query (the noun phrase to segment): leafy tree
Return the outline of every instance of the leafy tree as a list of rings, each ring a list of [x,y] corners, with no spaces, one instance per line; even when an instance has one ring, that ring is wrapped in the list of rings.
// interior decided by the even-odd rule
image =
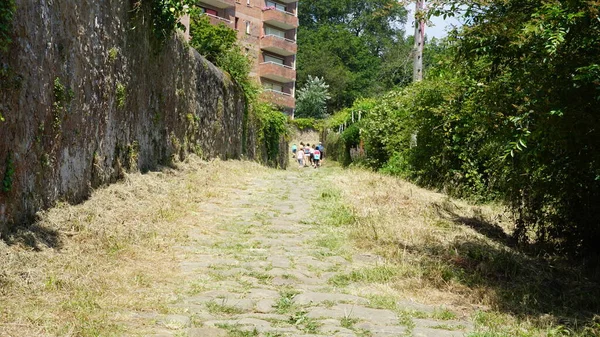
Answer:
[[[296,109],[296,116],[303,118],[324,118],[327,114],[326,104],[328,99],[330,99],[328,92],[329,85],[327,85],[323,79],[318,77],[313,77],[309,75],[309,78],[304,87],[298,90]]]
[[[243,52],[237,44],[237,33],[232,29],[223,24],[216,25],[212,25],[208,18],[195,8],[191,10],[190,34],[191,38],[190,45],[209,60],[226,72],[241,86],[244,91],[246,97],[249,101],[253,101],[257,98],[259,90],[258,86],[249,76],[252,65],[251,60]]]
[[[216,63],[219,57],[225,54],[234,47],[237,41],[237,35],[236,31],[221,23],[218,25],[212,25],[208,17],[195,9],[191,12],[190,32],[191,40],[190,45],[198,51],[211,62]]]
[[[537,242],[539,247],[564,253],[587,255],[600,253],[600,222],[595,214],[600,201],[600,120],[597,113],[600,109],[600,26],[598,2],[581,0],[563,1],[506,0],[478,3],[469,0],[466,9],[469,25],[454,33],[449,47],[439,51],[447,57],[431,60],[437,65],[423,82],[388,94],[371,109],[360,125],[369,161],[373,166],[411,178],[423,185],[443,189],[453,195],[483,199],[497,198],[506,202],[514,211],[517,227],[514,235],[523,242]],[[417,134],[416,147],[410,138]],[[458,6],[462,1],[452,1]]]
[[[152,19],[152,27],[154,35],[159,41],[163,41],[172,35],[176,28],[183,29],[184,27],[180,22],[180,18],[187,13],[190,6],[193,2],[192,0],[150,0]],[[134,11],[139,11],[145,2],[139,1],[134,4]]]
[[[328,104],[329,110],[334,111],[350,106],[358,97],[369,97],[392,85],[403,81],[382,79],[392,72],[388,67],[387,74],[381,71],[384,60],[392,58],[385,55],[396,53],[396,44],[404,44],[402,26],[406,19],[406,10],[396,0],[337,0],[327,1],[307,0],[299,3],[300,8],[299,12],[300,26],[298,34],[298,44],[302,46],[298,52],[298,85],[303,86],[308,80],[309,75],[321,77],[330,85],[331,99]]]

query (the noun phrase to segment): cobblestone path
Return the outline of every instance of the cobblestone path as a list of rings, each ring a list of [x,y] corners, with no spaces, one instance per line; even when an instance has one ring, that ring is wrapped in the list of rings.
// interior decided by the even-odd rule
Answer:
[[[315,223],[311,205],[318,199],[318,189],[314,184],[323,173],[307,169],[275,172],[255,177],[228,191],[227,202],[218,203],[203,203],[199,205],[198,222],[205,224],[188,233],[193,244],[180,248],[180,264],[186,280],[184,293],[172,308],[176,315],[148,315],[147,319],[152,321],[154,336],[347,336],[440,336],[463,336],[471,327],[471,323],[450,319],[436,318],[434,312],[440,309],[398,299],[395,306],[401,310],[382,309],[381,305],[374,304],[370,294],[352,295],[330,280],[333,276],[384,263],[377,256],[355,253],[339,255],[314,242],[325,239]]]

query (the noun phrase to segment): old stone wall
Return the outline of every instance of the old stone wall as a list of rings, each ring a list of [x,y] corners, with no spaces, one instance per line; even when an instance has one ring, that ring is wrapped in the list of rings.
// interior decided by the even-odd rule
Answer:
[[[136,10],[134,1],[110,0],[100,1],[36,0],[17,0],[12,44],[7,52],[0,55],[0,114],[5,118],[0,123],[0,230],[5,230],[13,225],[30,221],[37,211],[51,206],[59,200],[78,202],[86,198],[93,188],[118,180],[126,170],[149,170],[186,156],[187,152],[194,152],[206,158],[239,158],[242,154],[244,99],[241,90],[225,75],[188,46],[182,38],[174,37],[162,42],[153,35],[147,4]]]

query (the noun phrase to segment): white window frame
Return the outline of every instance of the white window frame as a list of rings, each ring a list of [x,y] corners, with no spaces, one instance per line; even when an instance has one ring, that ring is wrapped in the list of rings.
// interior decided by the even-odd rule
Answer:
[[[275,9],[280,11],[287,12],[287,6],[284,4],[274,1],[270,0],[266,0],[266,7],[271,7],[271,6],[275,7]]]

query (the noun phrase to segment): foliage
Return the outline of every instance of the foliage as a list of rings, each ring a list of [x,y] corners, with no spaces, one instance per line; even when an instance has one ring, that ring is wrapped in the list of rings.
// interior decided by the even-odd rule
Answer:
[[[248,130],[251,125],[257,130],[257,143],[260,149],[264,150],[261,156],[268,164],[275,167],[279,165],[280,144],[288,134],[287,117],[270,104],[257,102],[261,87],[249,76],[252,66],[252,62],[237,43],[237,32],[223,24],[212,25],[209,20],[198,8],[193,7],[190,11],[191,15],[190,30],[191,38],[190,45],[206,58],[231,76],[234,81],[240,86],[244,93],[246,105],[244,113],[243,130],[243,142],[242,147],[245,153],[247,149],[247,142]]]
[[[124,107],[125,105],[127,93],[126,92],[126,88],[122,83],[118,82],[116,88],[116,96],[117,106],[120,108]]]
[[[210,22],[208,17],[194,7],[191,12],[190,32],[191,38],[190,45],[210,61],[216,63],[219,58],[233,48],[237,40],[237,35],[235,31],[222,23],[218,25],[212,25]]]
[[[589,254],[600,250],[594,243],[600,241],[600,226],[594,212],[600,201],[600,124],[595,112],[600,111],[600,28],[598,3],[593,1],[548,2],[505,0],[468,8],[470,25],[455,33],[448,46],[441,51],[447,58],[437,59],[437,66],[429,72],[425,81],[388,94],[369,110],[359,126],[369,162],[373,167],[414,179],[423,185],[443,189],[453,195],[486,200],[497,198],[505,201],[514,211],[517,227],[514,235],[525,243],[536,241],[539,247],[566,253]]]
[[[15,4],[15,0],[5,0],[0,3],[0,52],[6,52],[11,41],[12,22],[16,8]]]
[[[314,130],[318,131],[323,130],[324,126],[324,122],[322,119],[306,118],[295,118],[288,121],[290,125],[294,126],[298,129],[302,131],[305,130]]]
[[[191,15],[190,30],[191,38],[190,45],[210,61],[229,74],[235,82],[241,86],[247,99],[251,103],[255,101],[259,92],[259,86],[248,76],[251,70],[252,64],[251,60],[245,55],[237,44],[237,33],[232,29],[222,24],[216,25],[212,25],[207,17],[195,7],[190,10]]]
[[[369,97],[383,89],[388,89],[392,83],[403,83],[401,72],[390,80],[390,74],[394,72],[393,66],[388,67],[382,72],[384,60],[396,62],[397,58],[404,62],[409,56],[411,46],[407,45],[401,28],[406,20],[406,9],[395,0],[335,0],[329,1],[307,0],[299,2],[299,15],[298,44],[302,46],[298,52],[298,86],[302,88],[309,79],[309,75],[321,77],[330,87],[331,99],[328,103],[329,111],[335,111],[350,106],[358,97]]]
[[[5,165],[5,170],[1,188],[3,192],[9,192],[12,188],[13,181],[13,177],[15,173],[14,163],[11,152],[8,152]]]
[[[303,87],[299,89],[296,101],[296,114],[298,117],[311,118],[324,118],[327,114],[326,104],[330,97],[328,93],[328,89],[329,87],[322,78],[317,77],[313,77],[309,75],[308,79]]]
[[[160,42],[170,37],[177,28],[182,29],[186,28],[179,22],[181,17],[188,12],[189,6],[193,2],[190,0],[150,0],[152,19],[152,27],[154,35]],[[138,1],[138,6],[142,5]]]
[[[287,118],[285,114],[275,109],[275,108],[272,104],[265,102],[253,104],[252,115],[253,121],[257,127],[257,136],[258,144],[264,145],[265,151],[264,156],[267,164],[276,167],[278,166],[278,160],[280,144],[283,139],[287,137],[289,133],[288,131]]]

